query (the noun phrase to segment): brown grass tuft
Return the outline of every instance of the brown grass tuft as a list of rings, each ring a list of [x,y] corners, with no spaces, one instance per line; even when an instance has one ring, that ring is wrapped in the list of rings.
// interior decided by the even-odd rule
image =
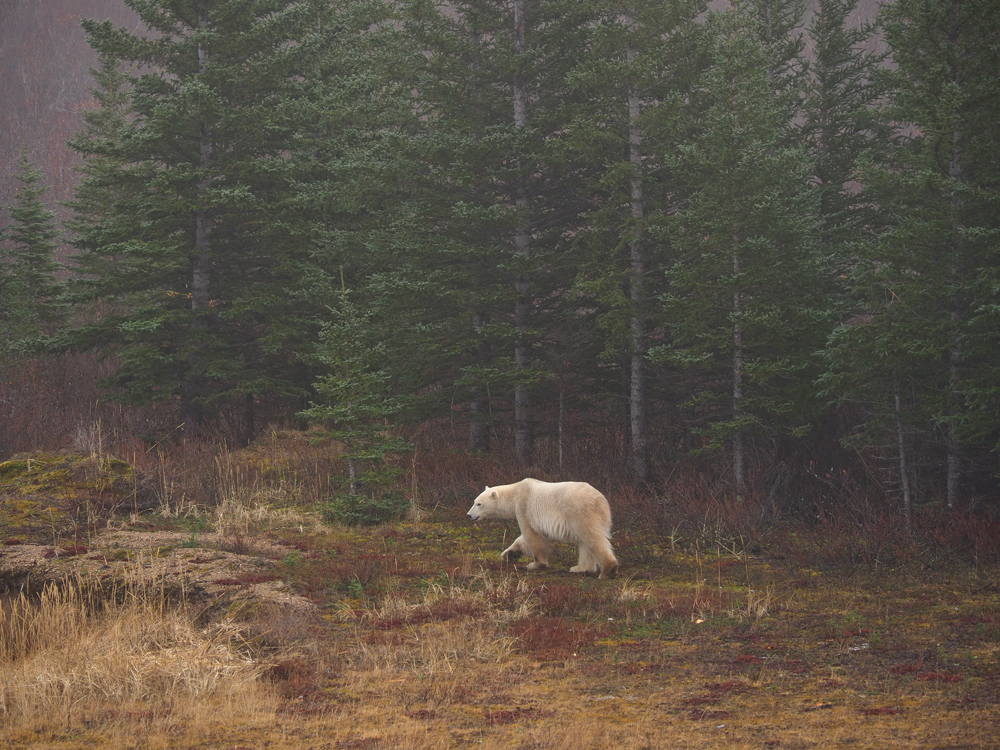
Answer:
[[[182,607],[171,604],[162,588],[130,585],[107,597],[77,581],[58,586],[48,585],[36,601],[20,595],[0,608],[0,713],[6,726],[46,725],[53,716],[62,716],[69,727],[82,716],[113,715],[127,705],[140,712],[162,706],[165,694],[177,702],[254,692],[261,669],[241,639],[238,627],[228,620],[198,629]]]

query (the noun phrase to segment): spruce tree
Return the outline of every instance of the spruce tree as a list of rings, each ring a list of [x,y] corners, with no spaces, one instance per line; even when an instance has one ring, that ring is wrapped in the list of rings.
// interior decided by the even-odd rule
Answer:
[[[864,196],[858,193],[860,162],[880,157],[886,146],[888,134],[876,111],[886,90],[879,72],[887,54],[867,51],[865,46],[876,32],[876,24],[866,22],[851,28],[849,20],[857,9],[857,0],[819,0],[807,32],[813,41],[815,52],[807,67],[805,82],[804,121],[800,131],[810,147],[819,194],[819,205],[824,247],[842,263],[849,263],[847,243],[861,241],[868,216]]]
[[[397,519],[409,507],[405,498],[392,487],[402,471],[392,458],[410,450],[410,446],[397,435],[394,422],[403,404],[389,391],[390,377],[384,367],[388,349],[379,334],[381,329],[370,312],[364,312],[351,302],[346,289],[342,289],[341,298],[332,320],[324,325],[317,357],[328,372],[315,383],[319,402],[303,413],[307,419],[325,426],[324,436],[345,446],[341,458],[347,466],[346,476],[331,480],[338,489],[331,501],[330,512],[335,519],[350,525],[371,525]]]
[[[452,299],[472,291],[452,280],[463,277],[442,216],[447,212],[434,189],[436,158],[444,146],[428,138],[430,109],[417,95],[426,81],[424,48],[413,45],[412,30],[395,4],[376,0],[328,4],[322,24],[332,32],[335,43],[323,48],[303,97],[295,106],[300,132],[292,159],[298,171],[293,207],[310,218],[315,234],[311,252],[312,265],[302,294],[326,304],[342,295],[341,278],[351,292],[351,305],[365,320],[378,321],[383,371],[389,374],[393,392],[422,393],[424,399],[408,401],[408,417],[421,418],[441,407],[441,392],[426,386],[454,380],[456,371],[449,359],[462,344],[452,323]],[[324,308],[318,319],[326,320],[331,313]],[[329,365],[316,359],[320,373]]]
[[[129,183],[125,161],[114,152],[122,145],[117,141],[127,127],[131,110],[130,77],[121,67],[120,61],[114,56],[102,55],[97,68],[90,70],[94,85],[91,90],[96,108],[86,110],[83,115],[84,129],[69,141],[69,146],[86,157],[76,169],[81,179],[68,206],[74,211],[66,226],[76,251],[70,260],[76,276],[68,282],[69,300],[83,303],[97,296],[113,295],[121,282],[117,277],[120,270],[119,257],[106,251],[106,246],[114,241],[115,203]]]
[[[965,475],[974,457],[995,444],[1000,425],[983,398],[995,392],[996,348],[995,324],[997,256],[997,172],[998,57],[995,40],[1000,29],[1000,15],[994,3],[965,0],[947,4],[918,0],[903,0],[884,9],[883,22],[895,67],[888,73],[891,94],[884,116],[898,127],[888,164],[865,175],[885,222],[885,229],[863,248],[851,282],[862,311],[857,325],[838,332],[840,370],[882,360],[879,376],[867,382],[874,405],[863,427],[869,429],[897,409],[896,393],[914,394],[912,408],[902,401],[907,432],[917,431],[940,446],[941,460],[927,454],[940,473],[943,493],[950,508],[962,497]],[[848,389],[845,398],[866,393]]]
[[[328,34],[317,20],[324,4],[307,0],[126,0],[146,28],[145,35],[89,20],[83,26],[103,62],[109,100],[100,109],[109,118],[108,133],[96,133],[103,125],[93,120],[75,145],[91,173],[85,182],[77,242],[81,250],[81,271],[90,278],[89,297],[122,302],[114,311],[72,332],[67,339],[75,346],[117,350],[122,365],[112,380],[125,400],[178,399],[182,421],[192,430],[220,408],[237,409],[240,442],[253,439],[253,405],[258,394],[299,397],[309,388],[307,371],[297,359],[317,334],[316,307],[304,306],[299,292],[311,266],[312,225],[295,207],[296,162],[288,157],[297,147],[295,108]],[[119,68],[127,72],[130,109],[122,119],[110,75]],[[110,206],[93,205],[98,190]]]
[[[38,344],[40,335],[53,333],[57,325],[64,320],[66,311],[62,295],[63,285],[58,276],[61,267],[55,256],[61,236],[56,220],[56,212],[45,205],[44,198],[49,188],[42,183],[42,175],[31,159],[26,147],[20,157],[20,172],[15,178],[19,184],[16,191],[14,204],[6,208],[11,222],[6,232],[8,241],[3,252],[3,273],[5,277],[0,292],[3,296],[0,309],[0,317],[3,321],[4,345],[10,349]]]
[[[669,261],[661,231],[664,218],[674,210],[668,145],[686,134],[685,99],[698,72],[698,39],[701,29],[695,18],[705,9],[699,1],[670,4],[632,2],[624,9],[616,3],[600,4],[588,54],[569,75],[577,96],[566,145],[578,153],[581,167],[574,172],[587,201],[587,212],[573,232],[577,292],[588,294],[598,312],[589,339],[602,348],[601,358],[622,366],[627,384],[627,446],[631,472],[637,483],[646,481],[650,475],[648,423],[651,404],[648,352],[650,335],[662,336],[662,329],[656,329],[652,300],[664,290],[655,271]]]
[[[412,142],[428,168],[420,178],[426,188],[415,201],[426,220],[423,241],[414,236],[407,262],[396,264],[392,282],[410,292],[400,300],[415,307],[411,320],[424,320],[412,339],[414,360],[425,364],[424,377],[448,388],[439,392],[469,403],[471,447],[485,448],[490,430],[507,426],[490,420],[490,413],[511,412],[515,454],[522,463],[530,459],[541,393],[550,379],[551,323],[559,295],[555,267],[562,232],[578,198],[555,148],[570,105],[566,74],[583,52],[589,9],[579,4],[558,2],[500,4],[473,0],[449,5],[420,1],[406,3],[405,32],[425,57],[415,89],[423,121]],[[430,339],[441,343],[431,350],[422,344]]]
[[[509,382],[497,357],[507,350],[509,338],[499,332],[508,297],[495,266],[510,220],[494,208],[501,199],[491,165],[502,159],[508,138],[496,125],[509,114],[503,108],[492,67],[488,63],[502,10],[492,3],[459,3],[450,13],[437,2],[415,0],[402,3],[402,27],[406,45],[423,53],[413,68],[421,122],[409,132],[408,151],[421,166],[411,171],[410,181],[415,189],[409,200],[412,211],[404,257],[395,256],[390,272],[377,276],[379,298],[394,300],[399,328],[406,340],[399,342],[412,391],[423,391],[421,410],[424,414],[440,413],[454,401],[468,403],[468,447],[476,451],[490,448],[493,429],[491,396],[503,394]],[[447,404],[439,397],[447,392]]]
[[[926,405],[930,396],[922,373],[934,365],[924,346],[923,320],[912,312],[897,292],[899,267],[883,258],[878,264],[862,259],[852,268],[849,281],[854,305],[852,312],[832,333],[824,351],[827,367],[818,380],[821,391],[838,405],[850,407],[850,412],[865,416],[848,434],[841,436],[842,444],[860,451],[885,451],[890,455],[895,454],[896,480],[887,484],[899,487],[906,526],[910,528],[914,498],[911,486],[911,468],[914,464],[913,437],[928,420]],[[857,249],[867,257],[871,247],[861,243]]]
[[[653,351],[654,358],[673,365],[699,368],[703,390],[694,396],[703,405],[716,405],[704,428],[704,447],[731,448],[733,480],[738,494],[746,489],[748,454],[753,436],[791,434],[808,429],[817,412],[810,383],[817,374],[813,355],[825,337],[824,269],[815,249],[815,202],[809,183],[812,168],[804,148],[790,136],[796,115],[795,100],[784,91],[788,76],[777,74],[777,43],[766,44],[772,33],[762,24],[756,6],[737,2],[727,10],[710,13],[707,22],[710,64],[693,95],[691,105],[697,117],[695,136],[680,147],[678,175],[685,202],[670,223],[670,239],[677,257],[668,270],[669,291],[662,297],[672,340]]]

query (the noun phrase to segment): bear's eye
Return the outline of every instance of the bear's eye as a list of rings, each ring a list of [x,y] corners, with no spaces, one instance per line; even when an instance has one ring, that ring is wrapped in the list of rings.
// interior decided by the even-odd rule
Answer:
[[[477,507],[481,507],[482,505],[482,503],[476,503]]]

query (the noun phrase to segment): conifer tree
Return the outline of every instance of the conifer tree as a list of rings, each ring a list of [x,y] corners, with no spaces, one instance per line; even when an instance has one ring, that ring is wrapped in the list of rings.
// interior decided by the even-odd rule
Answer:
[[[76,251],[70,262],[76,275],[68,282],[69,300],[84,302],[97,296],[114,295],[122,281],[117,275],[124,270],[119,264],[119,256],[106,252],[106,245],[113,243],[116,219],[115,202],[130,182],[123,158],[114,154],[121,145],[118,140],[128,125],[131,111],[130,78],[120,67],[120,61],[112,55],[100,55],[98,67],[90,70],[94,85],[91,90],[96,108],[83,112],[84,129],[69,141],[69,146],[86,157],[77,169],[81,179],[68,206],[75,212],[66,225]],[[124,234],[128,229],[123,227],[116,230]]]
[[[64,320],[66,309],[61,297],[63,286],[57,275],[61,268],[55,257],[60,238],[55,211],[45,206],[44,197],[49,188],[42,184],[42,175],[31,159],[26,147],[20,157],[20,172],[16,177],[18,184],[14,204],[6,208],[11,222],[6,232],[8,241],[3,252],[2,272],[5,277],[0,288],[0,318],[3,322],[5,347],[24,347],[43,334],[52,334],[58,324]]]
[[[678,366],[698,367],[703,373],[703,390],[696,398],[717,408],[704,430],[706,447],[731,446],[733,480],[738,493],[745,491],[750,440],[754,434],[774,435],[805,431],[816,412],[810,383],[816,374],[813,355],[824,339],[826,314],[823,287],[825,271],[815,251],[814,198],[809,183],[811,165],[803,148],[789,136],[797,113],[793,99],[777,88],[776,44],[766,44],[771,32],[761,24],[756,6],[736,3],[726,10],[710,13],[707,22],[710,64],[691,100],[698,119],[694,138],[679,147],[679,172],[685,203],[671,222],[670,237],[677,259],[668,269],[669,291],[663,298],[672,341],[652,352],[656,359]]]
[[[842,325],[826,351],[829,363],[849,353],[842,335],[854,328],[861,318],[850,297],[848,278],[857,261],[861,245],[876,232],[878,213],[873,203],[872,185],[861,176],[864,165],[884,159],[890,134],[877,113],[886,89],[880,71],[887,54],[868,50],[878,26],[873,23],[851,24],[857,9],[856,0],[819,0],[807,32],[814,50],[806,68],[802,124],[798,132],[805,139],[814,165],[814,181],[818,192],[819,250],[826,258],[833,276],[830,280],[833,306]],[[895,434],[895,444],[902,462],[906,463],[908,403],[900,392],[899,408],[885,412],[883,426]],[[860,366],[848,371],[837,369],[837,377],[843,376],[859,387],[892,388],[895,381],[887,382],[878,372]],[[863,431],[843,441],[857,448],[873,439],[871,431]],[[822,373],[820,387],[830,393],[830,372]],[[827,435],[820,438],[837,440],[846,436]],[[904,508],[910,507],[908,494]],[[899,374],[899,365],[891,371]]]
[[[570,75],[578,97],[569,131],[568,146],[580,152],[583,168],[576,170],[574,178],[584,183],[589,206],[586,216],[574,232],[575,254],[584,258],[576,263],[577,290],[592,296],[598,308],[597,331],[603,332],[603,358],[622,363],[627,379],[627,445],[633,478],[640,483],[649,479],[648,412],[650,408],[648,342],[653,324],[651,300],[664,291],[653,271],[668,262],[658,230],[675,207],[671,202],[669,144],[685,133],[684,100],[698,71],[698,15],[705,9],[700,1],[670,4],[654,3],[601,4],[588,55]]]
[[[914,314],[897,294],[899,267],[885,258],[877,264],[862,260],[851,269],[850,280],[854,310],[832,333],[824,351],[827,367],[818,380],[822,392],[840,405],[849,405],[865,417],[851,432],[840,437],[842,443],[858,450],[880,450],[889,447],[895,452],[898,482],[888,483],[899,487],[905,524],[910,527],[914,500],[911,484],[911,466],[915,463],[912,445],[914,434],[928,421],[926,379],[920,374],[935,364],[924,348],[923,320]],[[869,246],[860,243],[858,249],[867,254]]]
[[[515,457],[520,464],[528,463],[533,448],[538,396],[533,386],[545,370],[547,340],[552,302],[562,296],[565,280],[550,275],[552,270],[565,265],[558,261],[564,246],[561,235],[567,219],[580,211],[579,197],[564,182],[575,178],[577,169],[557,157],[567,119],[574,105],[566,77],[585,52],[592,10],[585,4],[556,0],[532,2],[513,0],[511,16],[506,21],[511,28],[510,40],[497,58],[509,78],[513,110],[513,151],[506,159],[508,183],[514,211],[512,270],[514,274],[514,349],[513,353]]]
[[[12,352],[19,337],[18,331],[23,327],[20,315],[22,308],[17,304],[20,294],[17,277],[14,273],[12,267],[12,257],[5,244],[6,234],[6,227],[0,224],[0,357],[5,357]]]
[[[400,412],[402,402],[389,391],[390,375],[384,368],[388,349],[379,336],[380,326],[376,325],[371,312],[363,312],[349,300],[347,290],[343,289],[333,319],[324,325],[317,357],[328,369],[315,385],[320,402],[303,412],[303,416],[326,427],[325,435],[346,447],[341,459],[347,464],[347,475],[334,482],[341,490],[334,495],[330,513],[338,520],[351,525],[370,525],[397,519],[408,506],[407,500],[391,488],[402,471],[391,459],[409,451],[411,447],[396,434],[394,421]]]
[[[299,171],[294,207],[308,217],[315,231],[311,254],[311,269],[301,294],[325,305],[342,294],[341,278],[352,291],[351,304],[364,319],[377,322],[384,372],[389,374],[393,392],[422,393],[423,400],[408,400],[408,416],[421,417],[441,407],[442,391],[426,387],[443,381],[452,384],[458,368],[451,359],[465,341],[453,321],[455,299],[471,292],[447,230],[450,205],[443,204],[437,184],[440,153],[447,148],[445,138],[429,138],[431,111],[421,92],[427,82],[425,48],[413,44],[412,18],[406,21],[397,4],[374,0],[328,3],[323,25],[335,31],[334,41],[316,61],[315,72],[295,110],[301,129],[292,159]],[[329,365],[317,360],[321,372]],[[329,317],[324,307],[320,320]]]
[[[111,313],[72,332],[67,339],[75,346],[117,350],[122,365],[112,380],[124,400],[178,399],[182,421],[193,430],[221,406],[238,409],[242,443],[252,439],[256,395],[299,396],[308,390],[310,377],[296,354],[307,350],[317,331],[316,308],[304,307],[299,289],[311,266],[312,225],[294,207],[296,164],[289,156],[298,145],[295,109],[329,33],[320,25],[320,0],[126,0],[146,27],[146,36],[93,21],[83,22],[91,44],[100,54],[108,99],[100,111],[109,123],[89,122],[90,131],[74,143],[91,171],[79,210],[101,216],[80,219],[81,270],[91,279],[89,297],[125,302]],[[127,72],[130,109],[123,119],[111,74],[120,67]],[[110,207],[91,206],[99,189]]]
[[[781,106],[795,109],[799,107],[804,69],[803,53],[805,41],[800,31],[806,3],[802,0],[740,0],[739,11],[756,29],[761,47],[761,61],[772,95]],[[787,135],[793,136],[794,130]]]
[[[867,51],[864,45],[870,41],[877,28],[874,23],[863,23],[856,27],[849,26],[849,19],[856,10],[858,0],[819,0],[811,23],[807,31],[814,44],[814,56],[808,65],[805,80],[804,122],[800,132],[809,144],[819,192],[819,206],[824,246],[844,263],[849,252],[844,243],[860,241],[866,219],[864,197],[858,195],[860,160],[878,157],[884,151],[889,134],[878,116],[877,109],[886,90],[879,72],[887,54]]]
[[[851,282],[862,311],[861,325],[841,328],[835,341],[841,350],[840,369],[881,361],[880,377],[868,380],[874,406],[864,427],[870,428],[895,410],[897,392],[914,394],[906,427],[927,436],[942,435],[943,460],[938,464],[948,507],[959,501],[973,452],[994,446],[1000,424],[981,397],[995,392],[996,352],[995,320],[997,259],[998,201],[995,176],[1000,165],[997,146],[998,56],[995,41],[1000,30],[1000,15],[994,3],[966,0],[945,4],[921,0],[903,0],[884,9],[884,27],[895,67],[890,73],[890,101],[884,116],[898,127],[888,165],[865,175],[887,225],[863,250]],[[846,391],[847,398],[866,391]]]
[[[424,122],[415,146],[425,154],[427,189],[419,201],[434,230],[416,251],[417,264],[399,264],[395,281],[416,292],[418,273],[421,290],[409,298],[429,323],[414,340],[448,336],[437,349],[416,353],[427,366],[425,373],[470,402],[470,446],[485,448],[489,412],[511,405],[515,454],[524,463],[532,453],[539,389],[547,378],[547,338],[559,281],[553,271],[561,232],[576,200],[564,166],[554,156],[569,104],[566,74],[583,50],[589,10],[585,5],[555,1],[504,5],[478,0],[445,4],[420,1],[406,3],[406,30],[415,45],[427,54],[416,87]],[[453,352],[453,363],[429,361],[425,352]]]
[[[419,231],[431,242],[416,240],[411,246],[413,263],[398,264],[390,282],[403,293],[396,296],[419,326],[406,326],[408,359],[422,368],[418,382],[442,384],[457,398],[468,402],[469,426],[467,445],[473,450],[489,449],[496,426],[491,417],[499,399],[513,388],[509,355],[515,336],[510,315],[512,282],[504,259],[510,255],[514,223],[504,166],[509,155],[515,150],[511,125],[511,97],[509,83],[502,76],[497,59],[506,29],[505,8],[490,2],[461,2],[448,9],[436,2],[405,2],[405,33],[409,44],[425,53],[415,85],[424,118],[412,141],[413,150],[428,167],[420,176]],[[432,412],[445,408],[445,404],[426,402]],[[428,220],[434,224],[431,235],[424,228]]]

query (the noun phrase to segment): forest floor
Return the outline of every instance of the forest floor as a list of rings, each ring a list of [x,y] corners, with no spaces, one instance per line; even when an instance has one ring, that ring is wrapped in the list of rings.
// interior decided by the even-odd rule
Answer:
[[[425,510],[416,519],[372,529],[327,525],[308,507],[266,508],[260,498],[210,514],[134,510],[98,524],[58,517],[69,501],[41,478],[46,458],[34,466],[0,464],[0,580],[7,589],[0,615],[0,746],[15,748],[605,748],[1000,748],[1000,570],[956,563],[934,568],[810,567],[778,550],[702,549],[630,532],[615,536],[622,574],[614,581],[573,575],[574,551],[561,545],[548,570],[530,573],[497,558],[517,529],[503,525],[471,525],[454,502]],[[61,580],[61,596],[39,590]]]

